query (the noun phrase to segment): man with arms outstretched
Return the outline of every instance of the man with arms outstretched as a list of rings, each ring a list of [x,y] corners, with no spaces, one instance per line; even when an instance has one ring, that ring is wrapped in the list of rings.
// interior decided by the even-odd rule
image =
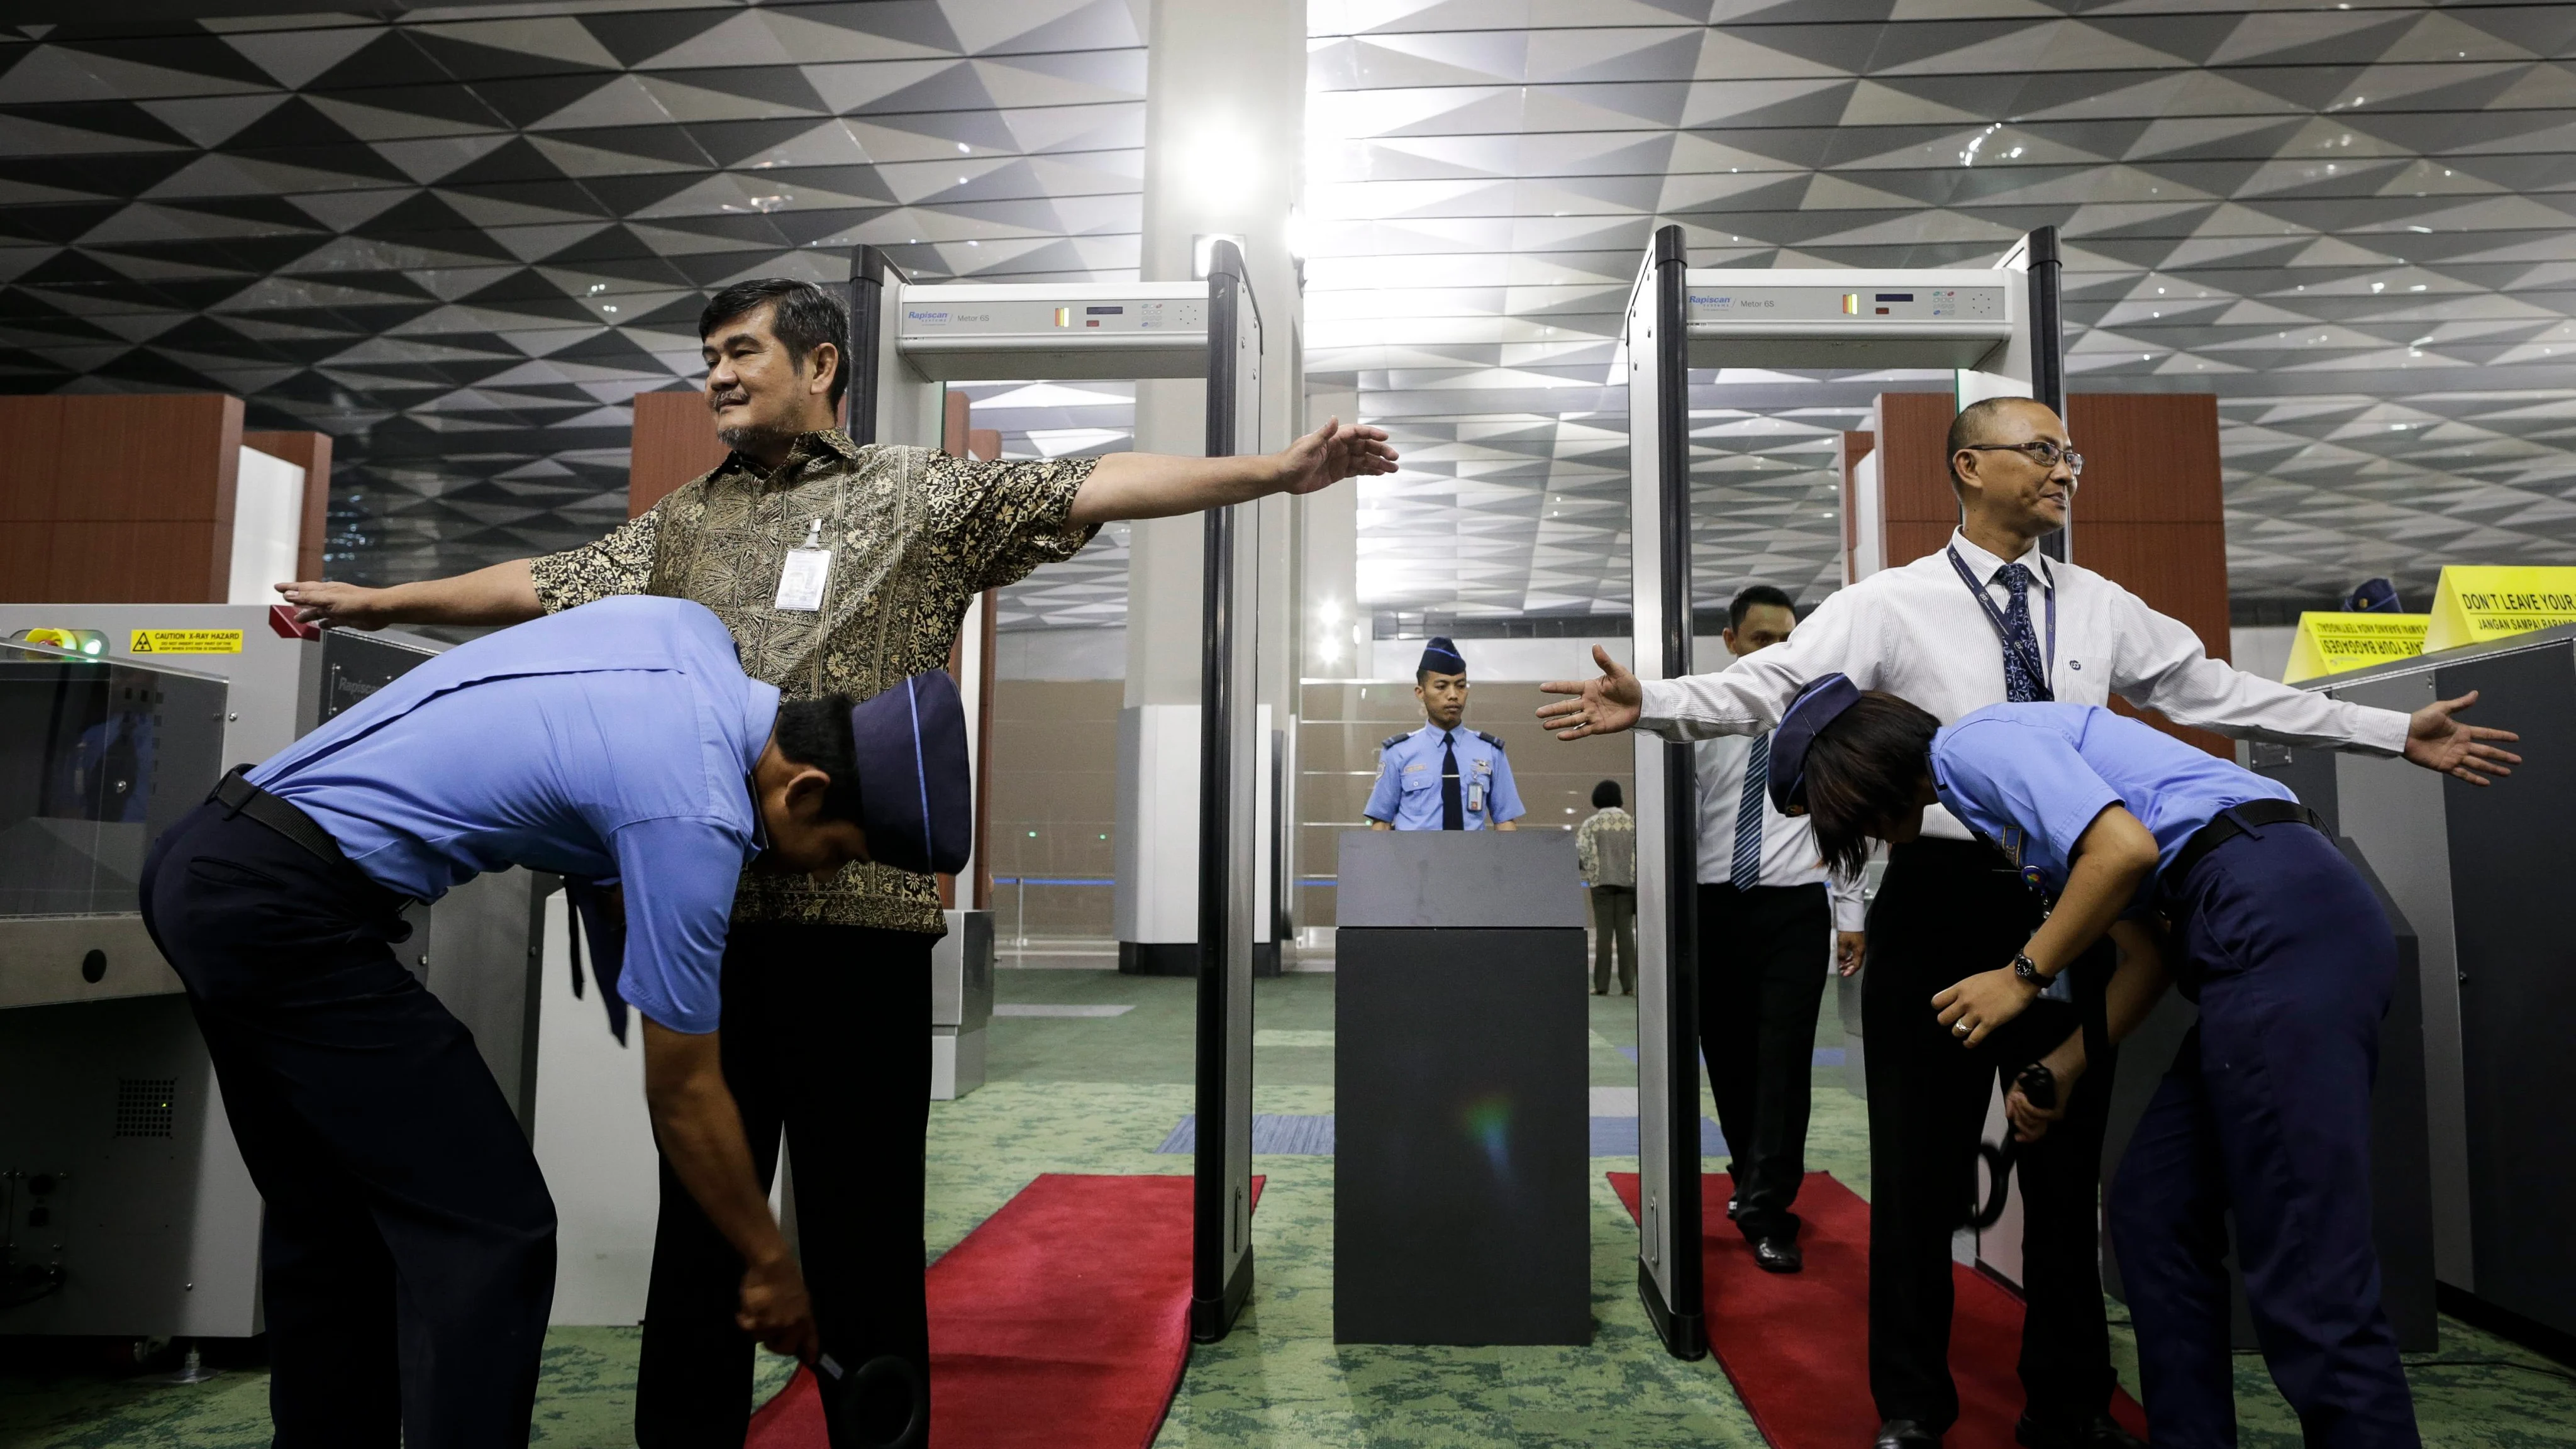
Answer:
[[[1571,698],[1543,707],[1540,717],[1568,739],[1641,727],[1675,740],[1770,731],[1803,688],[1830,673],[1911,701],[1944,722],[2008,700],[2105,705],[2114,694],[2182,723],[2236,736],[2395,755],[2478,784],[2515,762],[2497,744],[2515,737],[2454,718],[2475,696],[2430,704],[2409,717],[2266,681],[2209,658],[2194,633],[2095,572],[2042,557],[2037,541],[2064,526],[2082,464],[2055,412],[2031,399],[1990,399],[1960,412],[1946,448],[1963,521],[1944,549],[1836,592],[1785,641],[1716,674],[1644,683],[1597,650],[1600,678],[1544,685]],[[2029,1030],[1970,1050],[1957,1044],[1931,1003],[1936,992],[2012,959],[2041,919],[2041,897],[1938,806],[1926,812],[1921,838],[1895,847],[1867,922],[1869,957],[1862,986],[1873,1178],[1869,1358],[1882,1449],[1931,1449],[1959,1414],[1947,1357],[1953,1291],[1949,1247],[1994,1082],[2015,1077],[2097,1006],[2111,963],[2105,946],[2060,974],[2075,1000],[2034,1002]],[[2024,1286],[2028,1302],[2019,1370],[2029,1400],[2017,1436],[2029,1449],[2132,1449],[2136,1442],[2106,1412],[2114,1383],[2097,1263],[2099,1166],[2112,1063],[2098,1059],[2062,1121],[2018,1157],[2025,1203]]]
[[[281,586],[304,619],[341,625],[509,623],[623,593],[693,598],[731,629],[748,672],[796,699],[836,690],[860,697],[948,660],[961,618],[974,596],[1076,552],[1104,522],[1182,514],[1394,469],[1382,430],[1329,423],[1277,454],[1213,459],[1124,453],[1099,458],[985,462],[904,446],[856,444],[835,425],[846,379],[847,317],[838,298],[808,283],[769,278],[728,287],[701,314],[707,401],[730,455],[714,470],[590,545],[446,579],[379,589],[310,581]],[[931,877],[862,863],[819,885],[793,878],[744,880],[723,976],[728,1030],[725,1069],[765,1182],[773,1169],[782,1123],[793,1150],[798,1223],[825,1349],[846,1366],[896,1354],[928,1380],[922,1227],[929,1065],[929,955],[945,924]],[[635,1421],[641,1449],[740,1443],[749,1410],[752,1342],[732,1324],[729,1283],[740,1268],[732,1250],[665,1171]]]

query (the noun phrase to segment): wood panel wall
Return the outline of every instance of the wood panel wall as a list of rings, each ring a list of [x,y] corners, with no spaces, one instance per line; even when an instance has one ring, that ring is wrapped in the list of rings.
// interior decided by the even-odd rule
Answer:
[[[1958,504],[1947,471],[1946,443],[1949,426],[1956,412],[1955,394],[1947,392],[1885,393],[1875,399],[1873,432],[1881,492],[1885,566],[1894,569],[1943,548],[1958,524]]]
[[[242,433],[241,445],[280,459],[304,470],[305,478],[296,575],[299,580],[324,579],[324,557],[327,534],[328,500],[333,450],[331,436],[317,432],[253,431]]]
[[[12,602],[221,603],[228,593],[234,507],[243,416],[241,399],[215,394],[152,394],[0,397],[0,513],[0,598]]]
[[[2194,629],[2211,658],[2230,659],[2230,617],[2217,409],[2213,394],[2074,394],[2068,398],[2068,434],[2087,461],[2072,512],[2071,559],[2119,583],[2152,607]],[[2212,733],[2176,727],[2151,712],[2142,713],[2150,722],[2222,758],[2234,758],[2232,743]]]
[[[713,415],[707,409],[703,391],[642,392],[633,397],[634,421],[630,454],[629,517],[638,517],[670,493],[721,465],[729,450],[716,438]]]

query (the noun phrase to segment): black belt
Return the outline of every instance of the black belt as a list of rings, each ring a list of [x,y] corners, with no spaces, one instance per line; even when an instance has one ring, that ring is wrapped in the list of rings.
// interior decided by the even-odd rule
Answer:
[[[2178,890],[2196,864],[2217,847],[2253,828],[2286,823],[2305,824],[2326,835],[2331,835],[2322,815],[2298,801],[2267,798],[2243,802],[2220,813],[2189,838],[2164,876]]]
[[[208,795],[209,802],[223,804],[232,815],[247,815],[330,865],[346,866],[350,864],[338,843],[309,816],[289,802],[247,781],[246,773],[250,766],[242,765],[227,773]]]

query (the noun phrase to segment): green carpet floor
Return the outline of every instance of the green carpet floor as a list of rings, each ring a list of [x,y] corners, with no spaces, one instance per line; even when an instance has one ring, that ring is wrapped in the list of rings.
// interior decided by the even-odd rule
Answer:
[[[1592,1182],[1595,1342],[1584,1348],[1430,1349],[1337,1346],[1331,1342],[1331,1157],[1263,1156],[1256,1167],[1268,1180],[1256,1223],[1259,1283],[1241,1327],[1223,1343],[1198,1348],[1158,1446],[1430,1449],[1434,1446],[1754,1446],[1762,1442],[1714,1362],[1677,1363],[1660,1350],[1635,1295],[1634,1229],[1600,1174],[1634,1168],[1634,1159],[1595,1159]],[[955,1243],[1039,1172],[1185,1173],[1189,1158],[1153,1152],[1190,1108],[1192,1003],[1189,983],[1086,970],[1004,970],[999,989],[1004,1002],[1132,1005],[1119,1017],[996,1019],[988,1085],[961,1101],[935,1105],[930,1126],[928,1239],[934,1255]],[[100,1371],[57,1347],[0,1340],[0,1449],[255,1449],[268,1443],[264,1374],[245,1365],[193,1386],[157,1385]],[[2440,1449],[2576,1446],[2576,1386],[2545,1360],[2446,1318],[2442,1353],[2411,1370],[2426,1442]],[[628,1446],[637,1334],[630,1328],[566,1328],[549,1335],[534,1439],[567,1449]],[[1260,984],[1256,1110],[1298,1114],[1331,1112],[1333,977],[1298,973]],[[1836,1067],[1817,1067],[1810,1165],[1868,1192],[1865,1115]],[[2293,1449],[2299,1432],[2253,1356],[2238,1358],[2244,1443],[2254,1449]],[[1633,1006],[1626,998],[1591,999],[1593,1083],[1633,1087],[1635,1070],[1617,1048],[1635,1042]],[[2136,1383],[2126,1327],[2114,1328],[2123,1380]],[[785,1378],[784,1362],[763,1356],[763,1392]],[[1829,1006],[1826,1045],[1840,1042]]]

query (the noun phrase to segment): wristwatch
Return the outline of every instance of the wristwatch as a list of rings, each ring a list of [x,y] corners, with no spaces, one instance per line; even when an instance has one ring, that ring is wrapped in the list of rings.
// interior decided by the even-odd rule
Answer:
[[[2036,965],[2025,952],[2016,954],[2011,963],[2016,978],[2023,982],[2044,988],[2050,984],[2050,980]]]

